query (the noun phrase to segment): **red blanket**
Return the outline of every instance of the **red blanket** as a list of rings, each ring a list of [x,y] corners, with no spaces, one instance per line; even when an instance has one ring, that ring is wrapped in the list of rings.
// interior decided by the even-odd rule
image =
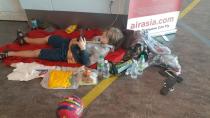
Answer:
[[[70,64],[66,62],[56,61],[57,62],[53,61],[43,60],[36,58],[32,58],[14,57],[9,57],[3,60],[3,61],[6,65],[10,65],[11,63],[22,62],[29,63],[34,61],[45,65],[52,66],[62,66],[77,67],[81,66],[80,64],[76,63],[70,63]],[[70,34],[68,34],[63,30],[57,30],[53,32],[50,33],[43,30],[35,30],[28,33],[27,36],[33,38],[39,38],[44,37],[50,35],[58,35],[64,38],[69,39],[76,38],[80,36],[80,32],[78,31],[76,31]],[[33,50],[37,49],[50,48],[50,46],[48,45],[37,45],[27,44],[23,46],[20,46],[16,43],[12,43],[10,44],[5,45],[1,47],[0,48],[0,52],[2,52],[4,50],[20,51],[21,50]],[[125,53],[125,50],[121,49],[119,49],[114,52],[109,53],[105,58],[107,60],[116,63],[120,61],[123,57]],[[94,36],[101,35],[101,30],[97,29],[91,29],[93,30],[88,30],[84,32],[84,35],[88,41],[89,40],[92,39]],[[92,68],[96,68],[96,64],[89,66]]]

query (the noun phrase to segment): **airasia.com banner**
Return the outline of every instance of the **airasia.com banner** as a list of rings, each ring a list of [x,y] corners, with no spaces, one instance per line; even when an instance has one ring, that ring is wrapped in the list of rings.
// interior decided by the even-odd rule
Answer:
[[[127,26],[127,29],[136,30],[148,29],[149,30],[153,32],[158,32],[175,29],[180,11],[180,0],[130,0],[129,10]]]

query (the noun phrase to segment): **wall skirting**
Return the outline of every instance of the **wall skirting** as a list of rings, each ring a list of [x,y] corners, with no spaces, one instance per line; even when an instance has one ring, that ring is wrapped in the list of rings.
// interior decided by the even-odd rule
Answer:
[[[127,21],[127,15],[108,14],[94,13],[77,12],[59,11],[54,11],[36,10],[27,10],[27,9],[25,10],[29,20],[34,19],[40,19],[40,20],[49,22],[58,25],[62,28],[64,28],[71,24],[77,24],[83,27],[92,28],[96,28],[94,27],[101,28],[105,28],[109,26],[115,21],[116,21],[113,26],[123,29],[127,28],[126,27]]]

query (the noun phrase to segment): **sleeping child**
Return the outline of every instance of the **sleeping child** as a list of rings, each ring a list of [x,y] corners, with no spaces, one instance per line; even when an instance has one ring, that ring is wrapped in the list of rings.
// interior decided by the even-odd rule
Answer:
[[[0,60],[2,60],[7,57],[12,56],[23,57],[27,57],[43,59],[51,61],[66,61],[69,63],[79,63],[83,65],[88,66],[93,64],[97,62],[99,55],[101,55],[105,57],[111,49],[113,50],[114,48],[123,37],[123,36],[122,32],[117,28],[111,27],[107,29],[106,29],[101,36],[94,37],[94,39],[93,40],[88,42],[84,37],[80,37],[79,39],[66,40],[59,36],[55,35],[45,36],[47,37],[33,39],[28,37],[23,36],[23,33],[17,33],[19,34],[17,40],[20,45],[23,45],[27,43],[30,44],[47,44],[52,46],[52,48],[48,49],[27,50],[21,51],[9,51],[0,53]]]

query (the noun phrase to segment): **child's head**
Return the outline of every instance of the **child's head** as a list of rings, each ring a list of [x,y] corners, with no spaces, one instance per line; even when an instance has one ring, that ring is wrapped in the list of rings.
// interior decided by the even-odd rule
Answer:
[[[120,29],[112,27],[111,27],[107,29],[103,32],[103,33],[100,39],[101,43],[105,44],[109,44],[115,46],[117,45],[118,41],[122,39],[123,37],[123,35]]]

